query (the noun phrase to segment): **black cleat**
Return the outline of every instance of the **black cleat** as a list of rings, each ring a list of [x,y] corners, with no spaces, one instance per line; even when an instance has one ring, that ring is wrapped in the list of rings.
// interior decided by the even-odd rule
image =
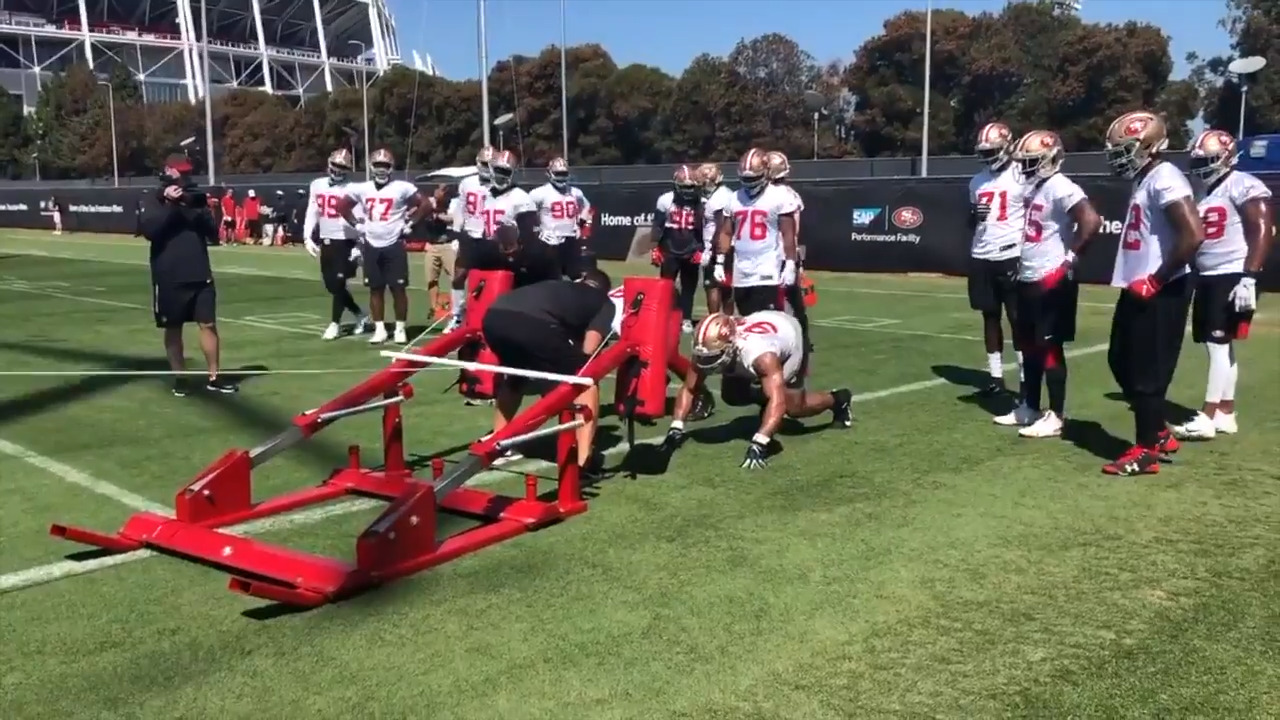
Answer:
[[[218,376],[211,376],[206,383],[206,389],[210,391],[225,394],[232,394],[237,393],[239,388],[235,383],[225,380]]]
[[[188,382],[185,378],[178,378],[174,380],[172,387],[172,394],[176,397],[186,397],[189,393],[190,390]]]
[[[1009,392],[1002,378],[990,378],[989,384],[986,386],[977,390],[975,394],[980,397],[998,397],[1008,394]]]
[[[851,392],[846,389],[837,389],[832,391],[834,401],[834,405],[832,409],[833,417],[833,425],[840,427],[847,428],[851,427],[853,423],[852,398]]]

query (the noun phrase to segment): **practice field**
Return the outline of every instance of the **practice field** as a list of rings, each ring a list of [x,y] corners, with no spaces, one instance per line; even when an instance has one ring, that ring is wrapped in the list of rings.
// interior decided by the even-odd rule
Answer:
[[[1280,327],[1271,297],[1241,354],[1241,434],[1186,447],[1158,476],[1116,480],[1098,472],[1131,436],[1131,422],[1106,369],[1105,344],[1113,290],[1088,288],[1070,361],[1069,434],[1063,440],[1019,440],[969,396],[983,377],[977,323],[956,280],[819,274],[814,384],[851,387],[858,394],[852,431],[828,430],[826,417],[790,426],[768,471],[751,473],[736,468],[753,427],[722,406],[660,474],[647,467],[628,477],[629,454],[615,420],[601,432],[615,474],[596,488],[589,513],[340,604],[294,615],[263,612],[264,604],[226,591],[226,575],[173,559],[140,554],[78,562],[65,556],[83,549],[47,536],[54,521],[114,530],[133,510],[171,507],[173,493],[227,448],[251,446],[385,364],[362,340],[319,341],[328,306],[312,260],[299,250],[234,247],[215,250],[225,366],[280,372],[245,379],[240,395],[173,398],[164,377],[20,375],[87,370],[164,370],[159,334],[151,323],[145,246],[137,240],[9,231],[0,240],[0,707],[10,719],[129,718],[688,719],[938,717],[1259,718],[1280,716],[1280,353]],[[452,372],[418,374],[406,411],[407,448],[421,458],[458,450],[487,430],[491,409],[465,406],[449,386]],[[319,483],[357,441],[378,452],[376,414],[342,421],[258,473],[261,492]],[[247,528],[278,543],[350,558],[356,533],[379,511],[370,502],[345,502]],[[1172,396],[1185,407],[1198,405],[1204,377],[1204,352],[1188,343]],[[520,471],[548,473],[550,465],[532,458],[476,482],[518,488]],[[639,429],[650,449],[666,426]],[[613,265],[614,279],[651,268]],[[187,356],[199,363],[193,332]]]

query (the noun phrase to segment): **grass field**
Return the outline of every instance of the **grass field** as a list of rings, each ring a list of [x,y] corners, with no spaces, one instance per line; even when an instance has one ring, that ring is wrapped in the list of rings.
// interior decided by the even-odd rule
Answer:
[[[129,239],[6,231],[0,243],[0,430],[0,706],[10,718],[436,718],[839,719],[893,717],[1280,718],[1280,484],[1275,439],[1280,433],[1280,326],[1269,313],[1241,349],[1241,434],[1187,447],[1158,476],[1120,481],[1098,472],[1131,436],[1131,416],[1114,395],[1104,356],[1113,291],[1088,288],[1070,368],[1070,435],[1064,440],[1022,440],[989,422],[991,411],[969,399],[984,359],[960,281],[938,279],[820,274],[815,381],[860,393],[852,432],[822,431],[825,420],[788,434],[768,473],[749,474],[736,467],[752,428],[723,409],[675,456],[664,475],[615,476],[601,485],[588,513],[336,606],[262,620],[260,603],[225,591],[225,575],[158,556],[84,564],[63,559],[80,548],[47,537],[54,520],[112,530],[135,509],[170,506],[174,491],[227,448],[253,445],[383,364],[360,340],[318,341],[327,306],[311,259],[297,250],[229,248],[215,250],[226,366],[334,372],[251,377],[238,396],[171,397],[164,378],[23,376],[11,373],[163,368],[158,333],[151,324],[145,246]],[[469,442],[487,429],[489,409],[463,407],[445,372],[426,372],[405,412],[408,447],[424,455]],[[344,420],[258,475],[262,493],[315,484],[341,463],[351,441],[377,449],[377,418]],[[356,534],[378,509],[349,503],[252,529],[275,542],[349,558]],[[1188,343],[1172,399],[1195,407],[1203,390],[1204,352]],[[602,433],[614,465],[626,454],[616,424]],[[477,482],[518,488],[517,475],[493,471]],[[546,473],[549,465],[532,458],[512,469]],[[614,277],[648,268],[613,266]]]

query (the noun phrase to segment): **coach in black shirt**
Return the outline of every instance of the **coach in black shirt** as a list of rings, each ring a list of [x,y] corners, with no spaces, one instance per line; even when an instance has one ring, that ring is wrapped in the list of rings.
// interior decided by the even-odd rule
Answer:
[[[514,289],[498,298],[486,312],[482,324],[484,340],[503,366],[562,375],[575,375],[610,336],[615,310],[609,297],[610,279],[604,272],[594,269],[586,272],[580,280],[549,280]],[[544,393],[551,386],[546,382],[528,382],[518,376],[499,377],[495,392],[495,432],[504,427],[517,413],[526,387]],[[596,473],[600,464],[592,451],[599,405],[599,389],[590,385],[577,397],[576,403],[589,408],[590,414],[585,425],[577,431],[578,461],[585,473]]]
[[[170,158],[164,174],[165,184],[156,196],[157,206],[147,209],[142,220],[142,234],[149,241],[153,307],[156,325],[164,330],[164,345],[171,370],[178,374],[186,370],[183,337],[184,325],[194,321],[199,326],[200,342],[208,367],[207,390],[231,394],[238,388],[218,377],[220,344],[216,324],[216,290],[205,240],[218,234],[207,206],[207,197],[189,180],[190,162],[183,156]],[[180,397],[187,394],[189,385],[180,374],[174,381],[173,394]]]

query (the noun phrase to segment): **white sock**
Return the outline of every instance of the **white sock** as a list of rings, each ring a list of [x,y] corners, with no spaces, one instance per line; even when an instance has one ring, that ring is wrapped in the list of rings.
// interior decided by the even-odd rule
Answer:
[[[1217,403],[1223,400],[1232,374],[1231,350],[1230,345],[1210,342],[1206,344],[1209,362],[1205,399],[1205,403]]]
[[[992,378],[1002,379],[1004,373],[1002,365],[1002,354],[999,352],[987,353],[987,360],[989,373]]]
[[[1016,351],[1016,360],[1018,367],[1019,381],[1021,382],[1025,381],[1025,378],[1023,368],[1023,353],[1020,351]]]
[[[1230,363],[1223,389],[1221,397],[1221,401],[1234,401],[1236,397],[1236,391],[1238,379],[1238,364],[1235,357],[1233,345],[1226,345],[1229,351],[1228,356]]]
[[[461,318],[465,303],[466,295],[465,290],[459,290],[455,289],[450,292],[453,318]]]
[[[395,330],[398,332],[404,332],[406,329],[406,321],[395,321]]]
[[[385,332],[386,330],[384,322],[379,321],[374,323],[376,330],[380,332]]]

